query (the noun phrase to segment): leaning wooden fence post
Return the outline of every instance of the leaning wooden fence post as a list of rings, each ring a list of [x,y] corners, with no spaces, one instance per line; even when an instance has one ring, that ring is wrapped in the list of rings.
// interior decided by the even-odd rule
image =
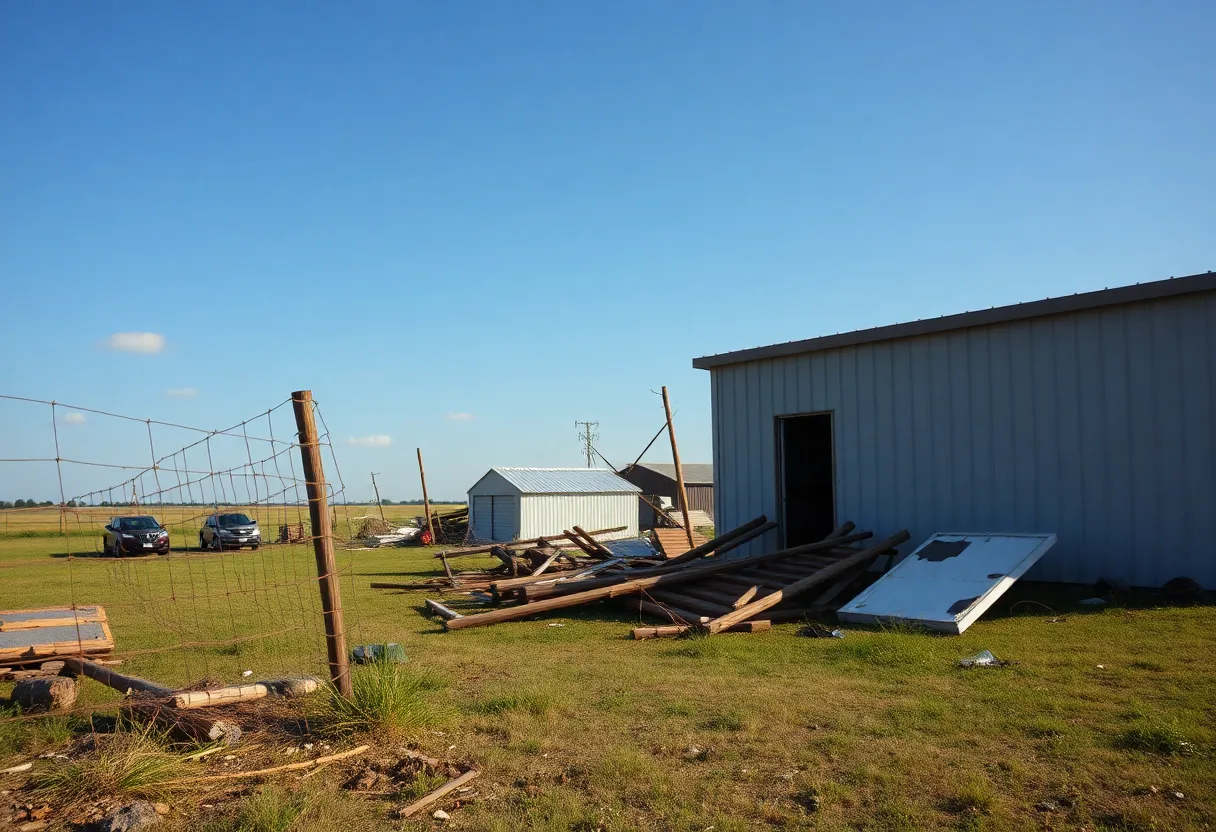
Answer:
[[[432,546],[440,542],[436,539],[432,519],[432,515],[430,509],[421,449],[417,448],[417,455],[420,474],[422,491],[424,503],[424,510],[428,531],[430,534]]]
[[[689,516],[687,498],[681,463],[679,455],[667,388],[662,386],[662,395],[665,411],[677,482],[679,505],[682,515],[688,543],[690,549],[695,548],[694,538]]]
[[[312,535],[316,560],[331,679],[342,696],[350,697],[353,691],[350,674],[339,582],[333,546],[332,526],[327,504],[321,452],[313,410],[312,391],[305,390],[292,393],[293,408],[299,433],[299,443],[308,500]]]

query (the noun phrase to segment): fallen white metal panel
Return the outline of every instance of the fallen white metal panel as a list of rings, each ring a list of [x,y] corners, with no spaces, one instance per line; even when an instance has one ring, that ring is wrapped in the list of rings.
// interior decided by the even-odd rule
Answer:
[[[935,534],[876,582],[838,611],[838,618],[853,623],[871,623],[901,621],[959,635],[975,621],[1057,542],[1055,534],[943,533]]]

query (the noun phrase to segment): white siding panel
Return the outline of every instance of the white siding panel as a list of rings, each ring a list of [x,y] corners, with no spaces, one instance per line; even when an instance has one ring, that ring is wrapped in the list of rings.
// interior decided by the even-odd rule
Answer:
[[[993,531],[1058,534],[1059,544],[1026,577],[1087,583],[1107,575],[1150,586],[1184,574],[1216,589],[1216,557],[1199,542],[1216,537],[1216,293],[1205,293],[719,367],[711,370],[716,509],[719,528],[730,529],[762,513],[777,519],[776,416],[831,410],[835,435],[837,516],[882,535],[906,527],[917,543],[937,532]],[[776,531],[736,550],[741,554],[773,547],[779,538]]]
[[[605,540],[638,537],[638,497],[634,494],[579,494],[574,495],[525,495],[520,501],[520,525],[517,533],[519,538],[526,539],[549,535],[558,535],[576,525],[588,531],[625,525],[625,531],[603,536]]]

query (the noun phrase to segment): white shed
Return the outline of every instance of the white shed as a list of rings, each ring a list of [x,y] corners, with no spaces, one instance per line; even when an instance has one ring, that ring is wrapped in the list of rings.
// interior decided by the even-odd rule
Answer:
[[[576,525],[588,531],[624,526],[624,531],[602,536],[605,540],[636,537],[639,533],[638,488],[609,470],[590,468],[496,468],[484,474],[468,491],[472,537],[484,541],[500,542],[558,535]]]

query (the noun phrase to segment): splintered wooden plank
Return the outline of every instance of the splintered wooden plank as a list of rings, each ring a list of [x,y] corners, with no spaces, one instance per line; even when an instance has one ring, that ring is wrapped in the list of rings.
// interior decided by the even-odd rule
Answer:
[[[63,626],[73,626],[77,623],[107,621],[104,608],[97,606],[79,606],[74,609],[70,607],[63,607],[7,611],[0,611],[0,632]]]

